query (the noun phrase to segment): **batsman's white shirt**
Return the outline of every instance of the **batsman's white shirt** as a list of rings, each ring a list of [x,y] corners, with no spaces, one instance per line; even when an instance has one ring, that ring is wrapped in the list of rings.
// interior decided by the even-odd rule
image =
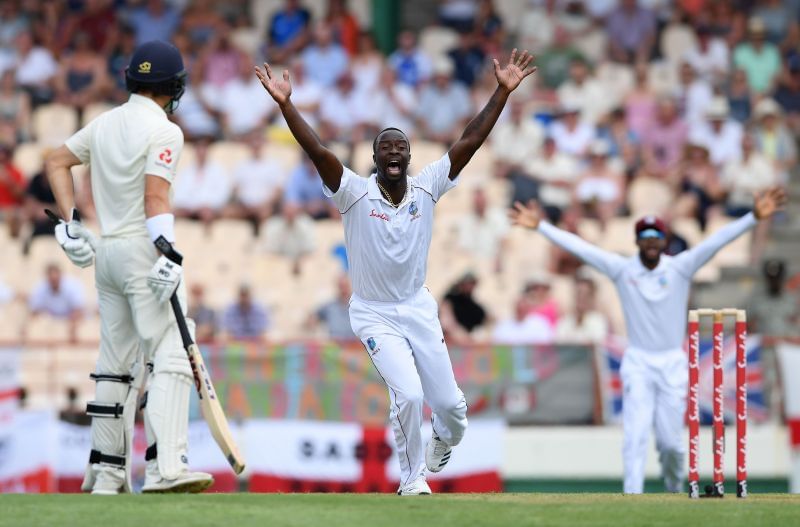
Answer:
[[[128,102],[100,115],[66,141],[66,146],[82,163],[91,165],[92,192],[102,236],[147,236],[144,205],[145,174],[155,175],[172,182],[175,174],[175,168],[183,147],[183,134],[179,127],[168,120],[164,110],[148,97],[132,94]]]
[[[673,493],[681,491],[683,481],[685,445],[683,438],[683,421],[688,380],[687,360],[683,345],[686,329],[688,300],[693,274],[723,247],[756,224],[756,219],[751,213],[721,229],[693,248],[674,257],[662,255],[656,268],[651,270],[642,265],[639,255],[625,257],[604,251],[571,234],[544,222],[540,224],[539,231],[554,243],[571,252],[606,275],[614,282],[623,307],[629,344],[622,361],[621,372],[623,387],[623,422],[624,432],[623,459],[625,468],[624,493],[643,493],[645,464],[651,426],[655,430],[656,442],[660,455],[666,488]]]
[[[323,187],[342,213],[353,292],[349,310],[352,329],[361,340],[378,372],[387,384],[390,398],[390,419],[395,437],[402,478],[401,487],[424,475],[425,457],[421,433],[423,399],[432,408],[434,433],[449,445],[458,445],[467,426],[465,399],[456,383],[438,316],[438,304],[424,285],[428,252],[432,234],[434,207],[439,198],[457,183],[449,179],[450,165],[449,153],[441,158],[425,167],[417,177],[407,179],[408,190],[401,204],[395,208],[383,198],[374,175],[364,179],[344,167],[339,189],[334,193]]]

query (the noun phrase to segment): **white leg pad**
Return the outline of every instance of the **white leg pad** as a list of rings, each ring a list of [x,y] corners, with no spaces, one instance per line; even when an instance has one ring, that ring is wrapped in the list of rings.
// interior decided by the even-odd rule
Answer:
[[[154,357],[153,374],[149,385],[147,402],[145,410],[145,426],[149,448],[155,443],[159,471],[164,479],[176,479],[180,473],[188,470],[187,450],[188,446],[188,425],[189,399],[193,384],[193,378],[186,353],[180,344],[174,345],[180,341],[177,329],[171,328],[165,336]]]

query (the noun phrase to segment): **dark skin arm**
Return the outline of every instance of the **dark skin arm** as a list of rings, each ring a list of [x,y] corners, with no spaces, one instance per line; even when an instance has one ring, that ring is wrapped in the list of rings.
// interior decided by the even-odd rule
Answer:
[[[526,69],[535,58],[525,50],[518,57],[516,47],[512,52],[508,65],[502,68],[497,60],[493,58],[495,75],[499,85],[490,99],[480,113],[469,122],[460,138],[449,150],[451,165],[449,176],[451,180],[456,178],[488,136],[502,111],[512,91],[517,88],[524,78],[536,71],[536,66]]]
[[[343,165],[333,153],[323,145],[318,136],[303,118],[290,99],[291,87],[288,70],[283,70],[283,79],[277,79],[268,64],[264,62],[264,72],[255,66],[255,73],[264,87],[278,105],[294,137],[313,162],[325,185],[333,192],[337,192],[339,188],[343,171]]]

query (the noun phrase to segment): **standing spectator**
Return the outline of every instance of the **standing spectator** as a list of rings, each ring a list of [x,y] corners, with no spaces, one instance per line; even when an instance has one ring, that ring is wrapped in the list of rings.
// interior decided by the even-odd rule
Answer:
[[[562,214],[570,205],[572,201],[573,189],[579,173],[578,164],[574,157],[568,154],[558,151],[555,141],[552,137],[547,137],[544,141],[541,155],[530,158],[526,166],[527,170],[538,184],[538,198],[542,205],[548,218],[554,223],[558,223]],[[514,200],[526,203],[535,196],[525,194],[523,199]],[[515,184],[514,196],[522,197]]]
[[[136,34],[136,44],[140,45],[146,42],[154,40],[171,41],[174,34],[180,23],[180,14],[163,0],[146,0],[142,6],[134,10],[130,15],[127,22],[134,30]]]
[[[304,213],[315,219],[332,218],[338,217],[338,210],[325,195],[320,184],[317,170],[311,160],[306,154],[302,154],[299,165],[292,171],[287,182],[283,197],[284,206],[294,206],[301,209]]]
[[[769,338],[783,338],[800,336],[798,314],[800,307],[797,296],[786,292],[785,286],[786,278],[786,263],[781,260],[770,259],[764,262],[762,269],[763,284],[750,299],[749,305],[747,307],[749,328],[751,332],[760,334]]]
[[[444,334],[447,339],[455,343],[468,343],[472,341],[471,333],[489,322],[489,317],[484,307],[474,298],[473,294],[479,280],[473,273],[468,272],[459,279],[449,290],[441,303],[439,316]]]
[[[398,80],[415,88],[429,79],[432,73],[433,67],[431,60],[424,51],[418,48],[415,34],[407,30],[401,32],[398,36],[398,47],[388,58],[389,65],[396,71]]]
[[[749,41],[739,44],[734,51],[733,60],[735,67],[743,69],[746,73],[750,87],[754,94],[761,95],[771,91],[781,68],[781,60],[778,48],[765,40],[765,26],[763,20],[753,16],[748,23]]]
[[[418,111],[418,120],[420,133],[426,139],[450,145],[462,131],[468,118],[472,116],[472,110],[468,90],[461,84],[453,81],[452,76],[454,67],[449,58],[441,57],[435,65],[433,81],[422,89]]]
[[[15,69],[6,69],[0,76],[0,143],[9,145],[13,145],[29,139],[31,134],[31,114],[30,95],[15,84]]]
[[[358,340],[352,329],[349,316],[349,305],[352,294],[352,290],[350,281],[346,274],[340,274],[336,280],[336,297],[319,307],[309,318],[309,326],[313,328],[321,324],[325,326],[328,337],[337,341],[345,341]]]
[[[213,309],[207,306],[205,302],[205,291],[202,284],[196,283],[191,286],[189,306],[187,314],[189,318],[195,322],[195,338],[198,343],[205,343],[212,342],[217,332],[217,316]]]
[[[6,222],[9,228],[10,234],[14,237],[18,234],[20,225],[20,208],[23,203],[25,190],[25,179],[21,172],[13,165],[11,158],[11,150],[7,145],[0,144],[0,219]]]
[[[109,90],[110,84],[104,57],[91,47],[91,41],[88,33],[80,31],[73,34],[71,52],[61,59],[59,72],[55,80],[56,98],[58,102],[72,106],[82,110],[88,105],[104,99]]]
[[[718,167],[730,162],[741,160],[741,143],[743,132],[743,128],[741,124],[731,119],[729,115],[729,107],[726,99],[721,97],[715,97],[708,106],[706,110],[706,121],[693,125],[690,130],[690,136],[693,142],[705,145],[709,151],[711,162]]]
[[[534,119],[532,113],[526,112],[524,102],[514,98],[509,103],[509,119],[496,125],[495,129],[490,138],[492,148],[495,158],[495,177],[510,179],[513,186],[512,199],[511,203],[516,201],[525,202],[538,196],[538,185],[529,170],[528,165],[536,161],[544,139],[544,131],[542,126]]]
[[[756,148],[773,164],[781,183],[789,181],[789,172],[794,169],[797,161],[797,151],[795,139],[784,125],[779,105],[772,99],[763,99],[756,104],[754,111],[754,117],[758,121],[754,131]]]
[[[656,18],[654,13],[648,9],[637,4],[637,0],[620,0],[620,6],[609,14],[606,24],[606,29],[609,37],[610,53],[612,59],[618,62],[632,63],[637,62],[647,62],[650,57],[655,43],[656,31]]]
[[[279,162],[264,155],[265,137],[263,130],[256,130],[247,135],[247,141],[250,157],[242,161],[236,166],[233,173],[234,187],[234,196],[237,204],[234,208],[235,216],[247,220],[253,224],[255,235],[258,235],[260,224],[273,214],[279,201],[281,194],[280,190],[284,184],[285,176],[282,166]]]
[[[302,6],[300,0],[286,0],[283,9],[277,11],[270,20],[268,29],[269,45],[267,53],[270,62],[277,63],[285,63],[287,59],[304,48],[309,38],[309,26],[311,18],[310,12]]]
[[[684,120],[679,117],[676,104],[673,98],[663,97],[658,102],[654,122],[644,133],[642,137],[642,154],[647,171],[657,177],[664,178],[668,177],[673,171],[677,169],[682,158],[684,149],[688,134],[688,128]]]
[[[320,84],[323,89],[333,87],[340,77],[347,72],[349,64],[349,58],[343,47],[333,40],[333,34],[331,28],[324,23],[318,23],[314,29],[312,42],[302,53],[302,58],[308,77]]]
[[[625,181],[623,175],[611,166],[608,160],[609,146],[602,140],[594,140],[589,148],[588,164],[575,186],[575,197],[578,204],[582,207],[584,214],[599,219],[603,227],[614,216],[623,204],[625,199]]]
[[[45,48],[35,44],[32,33],[25,31],[19,34],[16,39],[16,45],[17,57],[15,65],[16,69],[16,82],[30,95],[33,106],[49,102],[54,98],[54,80],[58,70],[58,64],[50,51]]]
[[[82,317],[85,306],[85,299],[82,284],[75,278],[63,275],[59,266],[54,263],[49,263],[46,268],[45,278],[34,287],[29,298],[28,304],[31,315],[46,314],[56,318],[69,320],[70,324],[70,339],[75,341],[77,324]]]
[[[314,221],[296,205],[285,204],[280,213],[267,220],[263,227],[264,233],[265,247],[268,252],[286,257],[292,264],[291,268],[293,274],[297,275],[301,273],[301,260],[315,250]]]
[[[609,325],[605,316],[597,310],[596,301],[596,283],[589,278],[580,276],[575,280],[574,295],[574,306],[573,311],[567,314],[560,319],[556,328],[556,340],[560,343],[589,343],[597,345],[602,345],[608,335]]]
[[[683,59],[691,65],[700,78],[712,84],[724,79],[728,75],[730,58],[730,52],[727,44],[724,39],[714,35],[711,27],[705,23],[701,23],[697,27],[695,32],[697,39],[695,46],[688,50]]]
[[[571,106],[567,105],[562,107],[560,118],[550,126],[550,135],[554,139],[557,149],[561,152],[574,156],[581,157],[586,154],[587,149],[596,136],[596,130],[594,126],[589,123],[580,120],[580,108],[576,106]]]
[[[527,295],[523,294],[515,301],[514,313],[512,317],[498,321],[492,332],[492,344],[519,346],[549,344],[553,342],[554,333],[549,321],[540,315],[530,313],[530,304]]]
[[[448,51],[447,54],[452,61],[454,66],[454,79],[468,87],[472,87],[480,76],[484,66],[486,58],[484,51],[479,45],[477,41],[474,33],[460,33],[457,47]]]
[[[191,165],[184,167],[178,172],[174,186],[173,204],[176,216],[194,219],[201,221],[207,226],[215,219],[220,217],[229,201],[232,192],[230,178],[221,164],[208,158],[208,153],[210,142],[210,138],[203,138],[194,143],[195,159]]]
[[[358,21],[354,14],[348,9],[347,0],[328,0],[328,10],[324,20],[326,24],[330,27],[333,33],[334,40],[340,44],[351,57],[357,54],[359,47],[359,40],[361,34]]]
[[[507,239],[509,226],[504,209],[489,206],[485,190],[477,186],[473,192],[473,200],[471,212],[460,219],[458,236],[460,249],[470,254],[473,258],[493,261],[494,268],[497,272],[501,271],[508,243]]]
[[[270,321],[266,307],[253,300],[250,285],[242,284],[239,288],[237,301],[231,305],[225,310],[223,324],[224,330],[228,337],[236,340],[261,339],[269,329]]]
[[[557,91],[558,101],[561,106],[575,107],[580,108],[580,119],[594,125],[609,111],[609,97],[599,82],[591,77],[589,67],[585,59],[577,56],[570,64],[568,80],[559,86]]]

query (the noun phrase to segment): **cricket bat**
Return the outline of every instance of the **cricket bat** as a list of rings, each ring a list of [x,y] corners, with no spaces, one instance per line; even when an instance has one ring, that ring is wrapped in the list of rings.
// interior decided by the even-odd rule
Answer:
[[[220,448],[235,473],[240,475],[245,467],[245,462],[231,434],[228,423],[216,394],[214,387],[198,347],[193,340],[189,332],[176,292],[171,296],[170,301],[177,323],[181,337],[192,371],[196,388],[200,402],[201,412],[214,439]],[[156,246],[163,255],[176,264],[181,265],[184,257],[161,235],[155,242]]]

